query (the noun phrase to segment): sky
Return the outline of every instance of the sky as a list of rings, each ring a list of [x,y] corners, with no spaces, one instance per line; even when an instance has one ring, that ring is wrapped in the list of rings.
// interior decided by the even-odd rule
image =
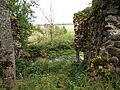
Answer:
[[[89,6],[90,6],[89,2],[90,4],[92,0],[52,0],[52,10],[53,8],[52,12],[54,19],[53,19],[55,24],[58,23],[56,24],[60,23],[58,24],[67,23],[73,23],[73,14],[84,9]],[[46,20],[45,15],[49,20],[50,18],[50,4],[51,0],[39,0],[38,4],[41,5],[37,8],[33,8],[33,9],[35,12],[35,14],[36,18],[34,23],[37,24],[43,24],[47,23],[47,24],[49,23],[47,19]],[[43,13],[44,11],[44,15]]]

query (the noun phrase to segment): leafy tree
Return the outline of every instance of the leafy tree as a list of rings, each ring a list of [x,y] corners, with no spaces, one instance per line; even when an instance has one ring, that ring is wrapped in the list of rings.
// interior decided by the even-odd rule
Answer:
[[[10,16],[12,17],[16,17],[18,19],[20,31],[21,38],[20,42],[21,41],[24,48],[26,48],[27,44],[28,38],[31,34],[32,33],[31,28],[32,30],[32,24],[31,23],[34,18],[35,18],[33,14],[34,14],[34,10],[33,12],[32,7],[37,6],[37,0],[32,0],[28,2],[27,0],[6,0],[8,1],[8,5],[10,10]]]

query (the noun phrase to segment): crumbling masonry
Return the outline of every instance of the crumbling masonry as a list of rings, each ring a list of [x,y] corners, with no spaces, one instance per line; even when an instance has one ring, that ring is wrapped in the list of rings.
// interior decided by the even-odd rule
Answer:
[[[5,86],[6,87],[10,89],[11,88],[15,85],[16,80],[15,71],[15,59],[13,39],[12,33],[10,20],[8,6],[7,8],[6,0],[0,0],[0,63],[3,67],[3,82]]]
[[[90,77],[94,77],[90,80],[93,81],[96,79],[101,78],[99,77],[98,76],[101,74],[98,74],[98,70],[106,69],[111,72],[116,73],[118,74],[116,75],[120,75],[120,0],[93,0],[92,5],[93,6],[88,9],[90,10],[86,9],[84,11],[80,12],[74,14],[74,18],[75,42],[75,47],[77,54],[79,51],[83,51],[85,55],[85,60],[87,61],[91,61],[91,63],[90,67],[88,71],[90,72],[89,75]],[[86,12],[86,17],[85,15]],[[98,77],[98,78],[94,78],[97,77]],[[76,56],[78,57],[80,56]],[[78,59],[80,58],[76,58]]]

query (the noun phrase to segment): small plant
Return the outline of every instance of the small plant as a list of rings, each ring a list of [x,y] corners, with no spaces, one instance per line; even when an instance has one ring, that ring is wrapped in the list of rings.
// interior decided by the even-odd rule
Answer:
[[[110,71],[107,69],[103,68],[102,67],[101,72],[104,73],[105,77],[108,78],[112,77],[112,75]]]
[[[93,63],[102,61],[100,56],[96,56],[98,57],[94,57],[91,61],[92,63],[93,61]]]

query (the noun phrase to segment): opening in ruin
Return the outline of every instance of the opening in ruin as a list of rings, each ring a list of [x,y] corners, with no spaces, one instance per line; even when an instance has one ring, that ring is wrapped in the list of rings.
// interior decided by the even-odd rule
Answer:
[[[62,90],[120,90],[120,32],[120,0],[6,0],[0,0],[0,90]]]

